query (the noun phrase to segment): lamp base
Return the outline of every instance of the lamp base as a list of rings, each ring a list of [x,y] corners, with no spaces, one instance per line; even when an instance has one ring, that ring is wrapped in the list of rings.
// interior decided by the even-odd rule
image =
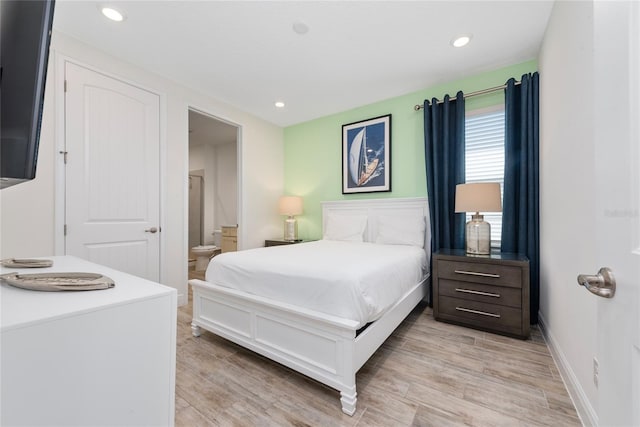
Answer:
[[[476,213],[469,222],[466,223],[466,251],[468,254],[479,255],[489,255],[491,251],[491,232],[490,223],[483,221],[483,215]]]
[[[290,216],[285,219],[284,224],[284,240],[293,242],[298,240],[298,233],[297,220],[292,216]]]

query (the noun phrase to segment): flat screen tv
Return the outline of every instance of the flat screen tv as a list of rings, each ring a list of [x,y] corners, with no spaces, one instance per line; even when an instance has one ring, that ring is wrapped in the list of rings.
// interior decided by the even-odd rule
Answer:
[[[1,0],[0,5],[0,134],[1,138],[0,153],[0,188],[5,188],[35,178],[44,96],[45,85],[54,8],[54,1],[18,0]]]

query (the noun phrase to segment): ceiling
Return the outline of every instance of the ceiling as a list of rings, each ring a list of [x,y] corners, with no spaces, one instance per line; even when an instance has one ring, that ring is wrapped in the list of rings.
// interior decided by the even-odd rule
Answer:
[[[189,143],[190,147],[204,145],[216,145],[237,142],[238,127],[189,109],[188,120],[189,118]]]
[[[287,126],[423,89],[431,86],[532,59],[537,55],[552,7],[553,1],[264,1],[85,1],[57,0],[53,28],[123,60],[137,65],[280,126]],[[111,5],[125,13],[126,19],[119,23],[107,20],[99,12],[98,5]],[[465,48],[453,48],[449,41],[459,34],[472,34],[472,40]],[[293,29],[294,23],[302,23],[308,27],[308,33],[298,34]],[[275,108],[275,101],[285,102],[285,108]]]

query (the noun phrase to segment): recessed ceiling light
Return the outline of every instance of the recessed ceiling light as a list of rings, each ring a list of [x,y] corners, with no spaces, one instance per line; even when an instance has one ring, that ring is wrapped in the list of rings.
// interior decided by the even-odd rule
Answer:
[[[278,101],[274,103],[275,107],[279,108],[283,108],[285,107],[285,103],[281,101]]]
[[[468,44],[470,41],[472,37],[471,35],[460,35],[451,40],[451,44],[455,47],[462,47]]]
[[[295,33],[302,35],[305,34],[309,31],[309,26],[305,23],[301,21],[297,21],[295,22],[294,22],[292,27]]]
[[[124,14],[117,10],[111,7],[105,6],[101,6],[100,9],[101,13],[106,17],[111,20],[118,22],[120,22],[124,20]]]

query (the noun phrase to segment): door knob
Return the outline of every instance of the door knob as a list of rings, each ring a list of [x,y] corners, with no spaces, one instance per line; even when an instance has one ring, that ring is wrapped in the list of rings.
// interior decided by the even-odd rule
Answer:
[[[578,275],[577,280],[579,285],[584,287],[592,293],[598,296],[606,298],[611,298],[614,296],[616,288],[616,282],[612,271],[607,267],[602,267],[596,275],[588,275],[582,274]]]
[[[151,233],[155,233],[159,230],[155,227],[152,227],[148,229],[143,230],[146,232]]]

